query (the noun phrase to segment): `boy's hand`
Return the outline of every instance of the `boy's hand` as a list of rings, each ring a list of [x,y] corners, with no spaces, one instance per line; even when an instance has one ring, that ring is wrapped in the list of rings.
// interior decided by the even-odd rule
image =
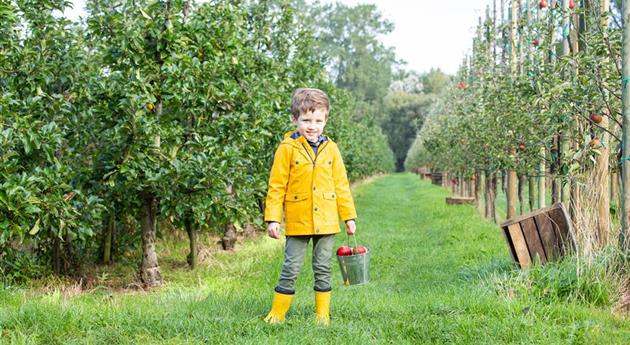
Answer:
[[[346,227],[346,231],[348,236],[354,235],[356,231],[356,225],[354,220],[347,220],[345,223]]]
[[[275,239],[279,239],[280,237],[280,224],[276,222],[270,222],[267,228],[268,236]]]

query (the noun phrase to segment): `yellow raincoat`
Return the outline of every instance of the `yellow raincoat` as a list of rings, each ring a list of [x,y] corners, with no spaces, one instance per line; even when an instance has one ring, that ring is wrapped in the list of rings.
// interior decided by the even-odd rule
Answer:
[[[286,133],[284,139],[276,150],[269,180],[269,186],[266,200],[265,221],[281,222],[283,207],[284,209],[287,236],[334,234],[340,232],[339,217],[344,221],[356,218],[356,213],[345,169],[341,155],[336,144],[328,138],[319,145],[316,156],[305,138],[294,131]]]

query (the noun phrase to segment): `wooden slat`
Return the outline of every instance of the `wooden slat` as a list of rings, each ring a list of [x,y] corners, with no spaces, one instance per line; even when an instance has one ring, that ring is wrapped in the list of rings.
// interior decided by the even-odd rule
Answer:
[[[502,227],[508,226],[515,223],[519,223],[523,220],[534,216],[540,214],[544,214],[548,213],[553,210],[561,207],[562,205],[561,203],[557,203],[550,206],[543,208],[538,209],[526,214],[524,214],[520,216],[509,219],[502,223],[501,226]]]
[[[518,260],[513,243],[512,243],[508,228],[506,228],[508,227],[502,228],[502,233],[506,242],[511,255],[514,262],[518,264]]]
[[[551,220],[547,214],[537,214],[534,218],[545,252],[548,261],[555,260],[559,255],[559,246],[556,235],[556,230],[554,230],[554,226]]]
[[[531,258],[527,246],[527,244],[523,236],[520,224],[516,223],[508,226],[509,233],[517,256],[519,265],[523,268],[529,267],[531,264]]]
[[[537,259],[539,263],[544,264],[547,260],[545,252],[537,229],[536,224],[533,218],[524,219],[520,224],[533,262]]]
[[[471,197],[447,197],[446,199],[446,203],[449,204],[473,204],[475,200],[475,198]]]
[[[554,227],[558,241],[560,253],[560,255],[564,255],[573,249],[573,240],[571,234],[570,227],[571,227],[567,212],[563,207],[562,207],[551,210],[549,213],[549,216],[554,224],[558,225]]]

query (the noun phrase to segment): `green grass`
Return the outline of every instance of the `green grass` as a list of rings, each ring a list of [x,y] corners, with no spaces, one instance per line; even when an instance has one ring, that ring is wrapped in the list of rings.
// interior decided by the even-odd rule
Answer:
[[[185,244],[161,243],[163,275],[167,281],[164,287],[148,292],[123,292],[101,288],[69,297],[60,290],[0,290],[0,343],[84,344],[122,344],[126,343],[175,344],[211,343],[216,344],[419,344],[626,344],[630,338],[630,323],[625,317],[613,313],[610,306],[595,306],[585,302],[544,299],[527,289],[513,290],[508,277],[521,275],[512,265],[498,226],[485,222],[471,206],[447,206],[444,201],[449,192],[409,174],[398,174],[379,178],[355,190],[358,213],[358,239],[372,250],[371,281],[368,285],[347,287],[342,285],[340,273],[335,263],[333,275],[332,325],[327,328],[313,326],[313,280],[308,259],[297,284],[295,302],[284,325],[269,326],[261,320],[268,310],[282,261],[282,242],[260,237],[242,244],[236,253],[215,253],[198,269],[189,272],[181,263],[185,260]],[[338,235],[338,245],[345,241],[345,235]]]

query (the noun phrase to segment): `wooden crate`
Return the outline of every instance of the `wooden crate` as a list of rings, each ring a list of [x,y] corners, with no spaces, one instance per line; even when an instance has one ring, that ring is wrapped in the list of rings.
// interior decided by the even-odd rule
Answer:
[[[416,172],[417,174],[422,175],[430,173],[430,169],[427,167],[419,167]]]
[[[515,262],[522,268],[529,267],[535,260],[541,264],[557,259],[575,248],[571,221],[565,208],[562,203],[557,203],[549,207],[540,209],[533,212],[506,221],[501,226],[510,253]]]
[[[442,186],[443,184],[443,173],[439,172],[433,172],[431,175],[432,184]]]
[[[476,198],[472,197],[468,197],[454,196],[452,197],[447,197],[446,199],[446,203],[450,205],[455,204],[473,204]]]

